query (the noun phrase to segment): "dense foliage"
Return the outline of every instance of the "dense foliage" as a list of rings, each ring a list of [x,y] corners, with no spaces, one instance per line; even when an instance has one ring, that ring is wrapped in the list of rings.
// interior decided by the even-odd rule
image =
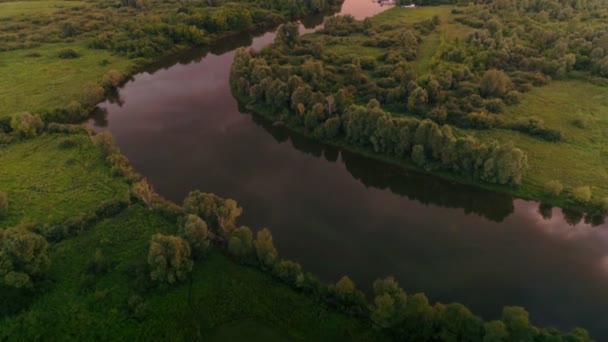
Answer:
[[[559,142],[567,138],[560,129],[549,127],[543,120],[533,116],[513,118],[501,114],[507,106],[517,104],[524,93],[553,79],[584,76],[594,82],[602,82],[601,61],[606,27],[600,23],[608,14],[603,3],[594,1],[572,4],[565,2],[524,3],[496,1],[492,3],[453,8],[446,27],[438,15],[411,23],[406,20],[391,19],[389,15],[358,21],[349,15],[332,17],[318,33],[299,38],[296,26],[287,24],[280,27],[274,45],[259,52],[239,50],[233,64],[231,80],[235,94],[242,100],[253,105],[253,110],[317,139],[368,151],[399,161],[406,159],[427,170],[451,171],[472,179],[495,184],[520,185],[528,164],[527,155],[512,144],[480,141],[451,128],[447,124],[472,131],[503,129],[517,131],[550,142]],[[434,55],[422,55],[433,39],[439,39]],[[585,203],[584,196],[579,196],[578,203]],[[457,33],[445,34],[446,30],[454,29]]]

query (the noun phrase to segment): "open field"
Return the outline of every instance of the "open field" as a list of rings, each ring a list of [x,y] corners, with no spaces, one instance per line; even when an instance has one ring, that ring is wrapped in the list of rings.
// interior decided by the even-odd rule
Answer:
[[[0,53],[0,72],[3,76],[0,80],[0,117],[24,111],[36,112],[41,110],[64,106],[75,100],[80,102],[85,93],[86,85],[90,83],[96,84],[102,81],[102,76],[110,70],[117,70],[124,73],[134,63],[126,58],[114,55],[105,50],[94,50],[86,48],[83,42],[46,44],[36,48],[24,50],[17,50]],[[80,57],[72,59],[62,59],[57,56],[62,49],[71,49],[79,53]],[[27,57],[33,53],[38,53],[41,57]],[[109,63],[101,63],[104,59]]]
[[[569,190],[581,186],[591,186],[595,197],[601,198],[608,195],[608,136],[608,88],[577,80],[570,81],[554,81],[545,86],[536,88],[524,95],[520,104],[509,107],[504,115],[513,118],[528,116],[532,115],[544,120],[549,126],[559,128],[564,134],[565,138],[564,142],[549,142],[520,133],[508,130],[494,130],[488,131],[468,130],[468,132],[485,139],[494,139],[505,142],[511,141],[527,153],[530,167],[520,191],[528,197],[544,197],[542,189],[547,181],[558,180]],[[575,124],[576,120],[585,120],[585,127],[580,127]]]
[[[73,1],[51,0],[46,0],[42,1],[14,1],[0,2],[0,20],[10,18],[33,14],[47,14],[55,12],[61,9],[85,5],[87,3],[83,1]]]
[[[110,170],[97,147],[93,145],[86,134],[70,135],[46,134],[35,139],[14,143],[0,148],[0,191],[7,192],[9,199],[9,208],[8,217],[4,220],[0,220],[0,227],[10,227],[22,222],[47,223],[61,221],[98,207],[102,202],[118,197],[123,198],[128,195],[129,187],[122,181],[110,175]]]

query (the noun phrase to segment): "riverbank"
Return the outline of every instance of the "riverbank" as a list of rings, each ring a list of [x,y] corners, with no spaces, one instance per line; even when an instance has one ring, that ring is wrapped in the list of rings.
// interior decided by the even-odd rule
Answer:
[[[241,79],[232,79],[233,93],[254,112],[270,121],[283,121],[290,129],[327,143],[380,160],[482,188],[569,209],[583,211],[592,216],[604,216],[608,205],[608,195],[606,165],[601,127],[608,116],[608,107],[603,95],[604,87],[590,83],[591,75],[574,73],[571,80],[546,81],[547,85],[514,92],[518,101],[505,105],[502,99],[483,99],[478,90],[466,88],[471,99],[450,98],[450,93],[466,91],[440,88],[439,80],[458,64],[441,60],[449,49],[455,48],[466,36],[475,33],[474,29],[460,23],[465,21],[452,6],[412,10],[396,8],[373,17],[368,21],[350,23],[351,31],[342,31],[339,22],[332,30],[302,36],[293,50],[275,45],[251,57],[257,63],[275,63],[277,54],[289,64],[283,68],[292,72],[289,85],[293,98],[289,94],[283,99],[262,98],[258,95],[277,90],[263,88],[271,84],[254,80],[249,83],[250,94],[242,92],[247,68],[240,65],[232,68]],[[370,98],[379,100],[379,105],[390,113],[395,121],[405,117],[417,120],[428,119],[439,125],[449,122],[456,139],[474,135],[483,143],[498,141],[503,147],[513,144],[527,155],[527,168],[521,182],[505,185],[491,183],[505,183],[484,175],[489,171],[496,172],[498,165],[484,164],[495,159],[481,160],[478,170],[463,171],[461,166],[446,166],[445,157],[439,164],[437,153],[430,151],[431,146],[424,146],[426,159],[422,164],[409,158],[393,157],[377,148],[392,150],[391,145],[379,147],[383,140],[391,142],[399,139],[391,130],[397,121],[377,133],[372,132],[368,142],[357,145],[346,141],[347,125],[346,108],[340,108],[337,89],[347,89],[355,105],[365,105]],[[420,85],[410,79],[407,88],[399,84],[385,60],[402,48],[382,47],[381,34],[387,42],[401,30],[419,33],[419,57],[396,67],[419,69],[414,78]],[[460,100],[460,106],[497,106],[498,113],[489,113],[487,109],[479,109],[469,114],[453,107],[454,114],[448,114],[445,106],[452,106]],[[295,97],[298,86],[297,99],[304,104],[301,108],[292,103],[290,113],[301,110],[299,118],[270,105],[269,101],[284,101],[288,107]],[[329,118],[338,118],[336,137],[327,137]],[[467,76],[472,80],[462,83],[471,88],[482,76]],[[328,93],[334,103],[313,103]],[[580,102],[584,94],[595,94],[593,103]],[[431,97],[447,103],[434,108],[428,102]],[[302,52],[315,47],[320,51],[302,58]],[[434,29],[421,28],[426,21],[432,27],[431,17],[438,23]],[[415,85],[419,92],[402,99]],[[563,156],[577,163],[561,163]],[[305,61],[306,70],[296,68]],[[449,72],[449,82],[457,71]],[[560,136],[557,141],[553,141],[552,135]],[[563,91],[576,88],[576,93]],[[352,80],[354,72],[360,80]],[[389,30],[382,33],[380,26]],[[415,99],[423,104],[412,104]],[[438,88],[429,89],[431,83]],[[451,168],[461,171],[444,171]],[[351,56],[355,64],[349,64]],[[407,53],[416,55],[416,50]]]

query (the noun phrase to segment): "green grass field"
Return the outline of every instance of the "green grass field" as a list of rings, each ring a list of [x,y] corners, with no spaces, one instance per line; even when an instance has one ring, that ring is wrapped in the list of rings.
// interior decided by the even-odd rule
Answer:
[[[96,50],[88,49],[83,42],[48,44],[33,49],[8,51],[0,53],[0,72],[3,76],[0,80],[0,117],[24,111],[35,112],[44,109],[50,109],[66,105],[74,100],[79,101],[84,94],[86,84],[100,82],[104,74],[113,69],[123,72],[127,71],[134,63],[123,57],[112,55],[107,50]],[[57,56],[60,50],[68,48],[80,53],[80,57],[73,59],[62,59]],[[27,57],[34,52],[39,53],[42,57]],[[110,61],[108,65],[101,65],[102,60]]]
[[[91,142],[86,134],[72,135],[54,135],[46,134],[35,139],[14,143],[0,148],[0,191],[6,192],[10,200],[8,216],[5,220],[0,220],[0,228],[13,226],[21,222],[32,221],[42,223],[63,220],[98,207],[101,202],[117,197],[125,198],[130,188],[123,181],[109,175],[109,168],[96,147]],[[76,142],[77,146],[67,148],[62,146],[67,139]]]
[[[591,186],[595,197],[600,198],[608,196],[608,132],[608,88],[594,85],[583,81],[573,80],[571,81],[554,81],[543,87],[535,88],[524,96],[520,104],[508,108],[506,114],[499,114],[511,118],[534,116],[543,119],[548,126],[558,128],[564,133],[565,141],[557,143],[546,141],[513,131],[505,130],[497,130],[485,131],[469,130],[469,132],[485,139],[495,139],[501,141],[512,141],[527,153],[530,167],[520,192],[529,197],[544,197],[542,189],[545,183],[550,180],[559,180],[567,190],[580,186]],[[584,117],[587,121],[586,127],[580,128],[573,123],[578,117]]]
[[[207,259],[196,263],[191,282],[165,289],[151,289],[146,292],[136,285],[137,271],[146,261],[150,237],[154,232],[175,233],[176,227],[156,213],[139,206],[133,206],[114,218],[102,221],[78,237],[53,245],[51,252],[52,265],[50,272],[52,283],[44,294],[39,295],[28,311],[0,320],[0,340],[34,340],[46,335],[61,340],[173,340],[246,341],[367,341],[383,341],[383,336],[378,335],[365,323],[335,312],[312,298],[297,292],[255,269],[237,265],[217,251],[213,251]],[[100,253],[108,266],[108,272],[93,274],[86,271],[96,252]],[[129,307],[128,300],[136,294],[142,298],[145,308],[135,315]],[[6,302],[10,300],[6,297],[10,292],[0,290],[0,297]]]
[[[14,1],[0,2],[0,20],[4,19],[17,17],[25,15],[38,14],[49,14],[61,9],[85,5],[87,3],[83,1],[73,1],[51,0],[45,0],[43,1]]]

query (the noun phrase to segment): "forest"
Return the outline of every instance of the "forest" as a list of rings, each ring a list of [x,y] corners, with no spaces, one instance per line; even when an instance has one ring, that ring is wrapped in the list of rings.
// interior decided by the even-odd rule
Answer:
[[[583,208],[590,212],[605,212],[608,208],[607,190],[604,185],[606,159],[602,152],[602,129],[594,130],[605,123],[603,98],[594,99],[594,104],[563,94],[550,93],[552,88],[572,86],[599,93],[608,85],[605,53],[607,38],[605,20],[608,12],[603,2],[562,2],[494,1],[490,4],[393,9],[359,22],[349,15],[331,17],[320,32],[299,37],[297,24],[280,25],[274,45],[260,51],[240,50],[234,60],[231,77],[234,93],[255,112],[278,124],[287,126],[311,137],[368,155],[527,198],[565,206]],[[566,168],[570,177],[565,177],[562,169],[552,169],[560,160],[559,155],[548,155],[557,149],[593,165],[593,171],[574,165]],[[577,107],[575,113],[564,113],[560,103],[545,109],[532,103],[540,91]],[[600,136],[589,143],[587,133]]]

